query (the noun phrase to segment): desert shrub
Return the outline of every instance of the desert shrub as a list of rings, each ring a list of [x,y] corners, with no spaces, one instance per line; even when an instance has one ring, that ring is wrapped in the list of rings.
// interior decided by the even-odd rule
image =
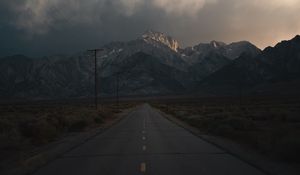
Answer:
[[[216,125],[209,127],[208,132],[212,133],[216,135],[222,136],[226,136],[228,137],[233,136],[233,135],[235,131],[235,130],[232,126],[228,125],[223,125],[217,124],[219,125]]]
[[[33,125],[34,138],[36,138],[39,143],[39,141],[43,142],[47,142],[54,139],[57,135],[58,133],[56,127],[51,123],[45,120],[40,120]]]
[[[19,144],[20,136],[20,135],[17,129],[15,124],[13,124],[13,122],[6,119],[1,119],[0,122],[0,148],[11,149],[17,148]]]
[[[11,150],[17,150],[21,149],[22,145],[19,144],[23,141],[23,139],[19,132],[16,128],[13,128],[8,131],[5,132],[0,135],[0,149]]]
[[[240,107],[236,105],[231,105],[229,106],[225,109],[229,112],[235,112],[240,111]]]
[[[102,117],[99,116],[94,118],[94,122],[97,124],[101,124],[105,122],[104,121]]]
[[[0,122],[0,134],[5,133],[9,131],[14,128],[14,124],[12,123],[13,122],[6,119],[1,119]]]
[[[256,128],[255,124],[250,120],[243,118],[233,117],[229,117],[231,118],[224,118],[220,120],[212,119],[214,118],[202,120],[201,123],[200,127],[205,128],[207,128],[207,131],[210,133],[221,136],[232,137],[238,137],[243,134],[248,133]]]
[[[71,132],[80,132],[86,129],[88,125],[88,121],[83,119],[79,119],[81,120],[76,121],[70,125],[69,129],[67,129]]]
[[[63,127],[60,121],[60,118],[63,118],[58,115],[54,113],[49,113],[51,114],[46,114],[43,118],[52,125],[54,126],[59,130],[63,128]]]
[[[183,116],[178,118],[183,119],[181,120],[185,121],[194,126],[197,126],[200,121],[201,121],[200,117],[196,116]]]
[[[57,129],[61,131],[65,131],[67,127],[68,128],[70,124],[70,122],[68,116],[64,115],[53,114],[55,115],[50,115],[48,116],[51,123],[56,126]]]
[[[187,116],[188,114],[188,112],[186,111],[177,111],[176,114],[176,116],[182,118]]]
[[[272,110],[271,108],[267,114],[264,114],[268,116],[267,118],[270,120],[281,122],[282,120],[283,122],[287,121],[287,115],[288,117],[287,111],[280,109],[273,108]]]
[[[252,120],[250,120],[245,118],[237,117],[233,117],[231,118],[227,118],[221,121],[220,124],[225,125],[231,126],[233,129],[243,131],[251,130],[255,129],[255,125]]]
[[[231,115],[233,115],[227,112],[222,112],[224,113],[219,113],[207,114],[206,117],[209,118],[213,119],[214,120],[222,120],[229,117]]]
[[[252,120],[257,121],[270,121],[270,118],[268,113],[260,111],[256,112],[253,112],[251,116],[250,116]]]
[[[168,106],[167,105],[155,104],[153,105],[159,108],[164,111],[168,111]]]
[[[114,115],[112,114],[108,111],[101,111],[103,112],[99,113],[95,116],[94,117],[94,122],[97,124],[101,124],[105,122],[103,121],[107,118],[110,118]]]
[[[300,116],[295,113],[292,113],[290,114],[286,117],[286,120],[289,122],[299,123],[300,121]]]
[[[204,131],[206,131],[211,126],[214,121],[212,118],[207,118],[201,117],[203,118],[198,117],[200,118],[192,117],[194,118],[185,118],[184,122],[185,121],[187,122],[191,125],[203,130]]]
[[[36,120],[27,122],[24,122],[20,124],[20,128],[21,134],[25,137],[26,137],[30,138],[33,143],[39,144],[46,143],[52,140],[56,137],[58,133],[56,127],[52,124],[43,118],[43,119]]]
[[[114,116],[115,112],[111,110],[105,109],[107,110],[104,109],[102,110],[97,112],[96,118],[97,117],[99,117],[103,119],[110,118],[113,116]]]
[[[222,107],[217,107],[216,106],[215,111],[221,113],[225,111],[226,110]]]

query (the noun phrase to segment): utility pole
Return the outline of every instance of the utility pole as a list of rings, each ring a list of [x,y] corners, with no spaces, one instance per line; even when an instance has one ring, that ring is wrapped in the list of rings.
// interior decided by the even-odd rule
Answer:
[[[94,97],[95,107],[97,111],[98,105],[98,82],[97,67],[97,51],[101,51],[104,49],[93,49],[91,50],[87,50],[90,52],[94,52],[94,79],[95,77],[94,82],[95,80],[94,89],[94,93],[95,93]]]
[[[120,72],[118,72],[117,75],[117,90],[116,88],[117,92],[117,107],[119,111],[119,78]]]
[[[240,80],[239,85],[239,98],[240,108],[242,108],[243,98],[243,87],[242,80]]]

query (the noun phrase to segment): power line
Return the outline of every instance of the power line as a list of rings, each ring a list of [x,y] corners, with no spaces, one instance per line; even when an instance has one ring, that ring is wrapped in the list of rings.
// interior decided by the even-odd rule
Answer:
[[[97,51],[101,51],[104,49],[94,49],[90,50],[87,51],[91,52],[94,52],[94,77],[95,78],[94,81],[95,81],[94,88],[94,100],[96,110],[98,107],[98,82],[97,67]]]

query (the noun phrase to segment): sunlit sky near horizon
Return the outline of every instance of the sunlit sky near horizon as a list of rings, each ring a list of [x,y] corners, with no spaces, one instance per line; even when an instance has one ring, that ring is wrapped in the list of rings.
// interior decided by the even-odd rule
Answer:
[[[163,32],[179,40],[181,47],[191,46],[199,43],[208,42],[212,40],[222,41],[228,43],[243,40],[248,40],[263,50],[266,46],[273,46],[282,40],[288,40],[300,33],[300,0],[0,0],[0,36],[1,40],[0,49],[0,56],[16,54],[23,54],[31,56],[38,56],[61,53],[75,53],[90,48],[94,48],[113,41],[125,41],[134,39],[141,35],[146,30],[151,29]]]

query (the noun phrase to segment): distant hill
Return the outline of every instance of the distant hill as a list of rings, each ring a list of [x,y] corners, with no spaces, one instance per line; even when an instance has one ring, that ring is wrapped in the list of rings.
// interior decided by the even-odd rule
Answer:
[[[299,76],[299,49],[300,45],[298,36],[289,41],[283,41],[272,48],[270,47],[262,51],[249,42],[244,41],[228,44],[216,41],[208,43],[201,43],[193,47],[181,48],[177,40],[160,32],[149,30],[135,40],[124,42],[114,42],[103,46],[97,53],[98,66],[99,92],[100,96],[113,96],[116,92],[117,75],[119,74],[120,95],[143,95],[196,93],[214,95],[234,95],[241,89],[248,94],[271,93],[267,89],[277,86],[278,91],[289,84],[297,84]],[[85,51],[75,55],[58,55],[39,58],[31,58],[21,55],[0,58],[0,97],[3,99],[26,98],[44,99],[53,98],[86,97],[92,96],[94,91],[94,68],[93,53]]]
[[[229,64],[223,67],[219,70],[213,73],[202,80],[194,87],[194,91],[218,95],[224,94],[231,95],[238,93],[241,90],[248,94],[266,94],[273,95],[280,94],[278,95],[291,94],[300,94],[300,90],[294,87],[300,87],[300,36],[297,36],[288,41],[283,41],[279,43],[274,47],[268,47],[259,54],[257,56],[245,53]]]

